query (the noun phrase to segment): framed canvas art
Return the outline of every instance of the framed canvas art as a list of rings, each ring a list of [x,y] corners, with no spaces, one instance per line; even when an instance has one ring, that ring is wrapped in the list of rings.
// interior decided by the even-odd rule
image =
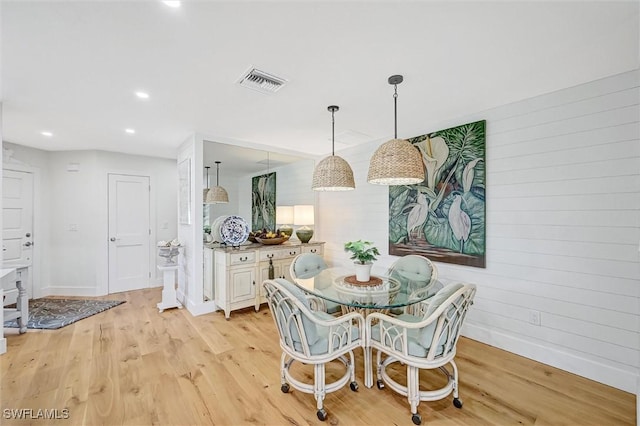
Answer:
[[[252,177],[252,230],[258,230],[265,229],[275,231],[276,227],[276,173],[272,172],[263,175]]]
[[[425,169],[425,181],[415,185],[389,186],[389,254],[400,256],[417,253],[435,261],[486,268],[485,250],[486,234],[486,202],[485,135],[486,121],[483,120],[407,139],[420,151]]]

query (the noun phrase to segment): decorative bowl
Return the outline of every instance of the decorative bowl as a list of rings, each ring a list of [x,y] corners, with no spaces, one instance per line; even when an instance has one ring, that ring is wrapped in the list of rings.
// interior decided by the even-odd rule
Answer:
[[[163,266],[170,266],[177,264],[175,257],[179,255],[179,251],[183,246],[158,246],[158,255],[166,260],[165,261]]]
[[[264,245],[274,245],[281,244],[288,240],[289,239],[288,235],[287,237],[269,238],[263,238],[255,237],[256,241]]]

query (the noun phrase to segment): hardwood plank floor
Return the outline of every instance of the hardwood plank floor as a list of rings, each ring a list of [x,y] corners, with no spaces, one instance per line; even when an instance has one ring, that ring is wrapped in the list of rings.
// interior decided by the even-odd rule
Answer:
[[[161,299],[161,288],[110,295],[98,299],[122,299],[127,303],[55,331],[30,330],[22,336],[12,329],[6,329],[8,350],[0,359],[2,424],[127,425],[239,425],[250,424],[287,425],[324,424],[317,419],[314,396],[295,391],[285,394],[280,391],[278,366],[280,353],[276,331],[266,304],[257,313],[250,309],[233,312],[228,322],[220,312],[193,318],[186,310],[171,309],[159,314],[155,304]],[[460,372],[460,394],[465,406],[460,410],[452,407],[451,398],[419,405],[424,425],[636,425],[635,396],[589,380],[462,337],[458,345],[457,361]],[[357,378],[361,387],[357,393],[345,388],[327,396],[328,425],[412,425],[408,401],[389,389],[364,388],[362,352],[356,351]],[[68,419],[9,419],[11,409],[32,409],[32,416],[37,416],[38,409],[57,410],[58,417],[64,417],[63,408],[68,410]],[[420,376],[424,388],[442,383],[441,375],[425,372]],[[300,376],[312,377],[312,369],[300,365]],[[341,373],[340,367],[327,368],[327,377]]]

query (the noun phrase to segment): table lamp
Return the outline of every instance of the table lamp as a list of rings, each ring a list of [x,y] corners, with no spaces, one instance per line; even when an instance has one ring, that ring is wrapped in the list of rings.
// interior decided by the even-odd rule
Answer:
[[[300,225],[301,227],[296,230],[296,234],[299,240],[303,243],[308,243],[313,235],[313,229],[308,226],[314,224],[314,205],[294,205],[294,225]]]
[[[279,230],[287,235],[291,237],[293,230],[292,226],[294,215],[294,206],[276,206],[276,222],[280,225]]]

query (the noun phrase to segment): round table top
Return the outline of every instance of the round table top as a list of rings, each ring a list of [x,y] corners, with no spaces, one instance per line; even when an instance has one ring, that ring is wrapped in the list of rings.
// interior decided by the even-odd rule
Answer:
[[[313,277],[295,278],[294,283],[306,292],[317,297],[342,305],[357,308],[381,309],[402,307],[418,303],[433,296],[443,285],[438,281],[427,282],[393,278],[384,275],[372,274],[372,280],[365,284],[353,281],[354,270],[347,268],[327,268]]]

